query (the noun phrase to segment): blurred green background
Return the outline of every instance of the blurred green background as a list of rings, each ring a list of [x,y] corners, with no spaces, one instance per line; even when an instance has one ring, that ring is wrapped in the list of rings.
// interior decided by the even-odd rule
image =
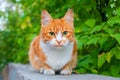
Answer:
[[[0,70],[2,70],[4,66],[10,62],[21,63],[27,63],[29,62],[28,57],[28,53],[29,45],[31,41],[35,36],[39,34],[40,28],[40,19],[41,9],[45,9],[51,14],[53,18],[59,18],[63,17],[68,8],[72,8],[74,12],[75,18],[74,22],[75,28],[75,33],[78,44],[78,64],[76,69],[74,70],[78,73],[89,73],[107,75],[116,77],[120,77],[120,0],[3,0],[7,2],[7,6],[4,10],[0,10],[0,20],[3,25],[0,25]],[[2,1],[0,3],[2,6]]]

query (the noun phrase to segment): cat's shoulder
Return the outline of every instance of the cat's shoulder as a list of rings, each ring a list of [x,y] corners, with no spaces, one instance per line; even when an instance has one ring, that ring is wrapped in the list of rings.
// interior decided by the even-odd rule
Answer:
[[[37,36],[34,38],[33,39],[32,41],[34,42],[35,41],[40,41],[40,36]]]
[[[40,41],[40,36],[35,36],[37,37],[33,38],[32,42],[31,40],[31,45],[38,44]]]

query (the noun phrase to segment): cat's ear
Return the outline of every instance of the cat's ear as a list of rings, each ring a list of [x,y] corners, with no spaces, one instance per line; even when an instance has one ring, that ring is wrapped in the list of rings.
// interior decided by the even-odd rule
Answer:
[[[44,27],[48,25],[52,19],[52,18],[49,13],[45,10],[42,10],[41,15],[41,23],[42,27]]]
[[[72,23],[73,25],[74,18],[74,14],[72,9],[68,9],[68,10],[65,15],[64,18],[67,22],[67,23],[71,24]]]

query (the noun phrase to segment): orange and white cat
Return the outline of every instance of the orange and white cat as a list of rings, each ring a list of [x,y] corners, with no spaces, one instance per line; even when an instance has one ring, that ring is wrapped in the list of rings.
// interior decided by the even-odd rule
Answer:
[[[43,10],[41,14],[41,28],[40,35],[36,37],[35,38],[31,43],[29,51],[29,57],[31,65],[35,68],[35,69],[40,71],[40,73],[51,75],[55,74],[56,71],[60,71],[60,74],[64,75],[68,75],[72,73],[72,69],[76,67],[77,59],[76,42],[75,38],[74,37],[74,25],[73,21],[74,21],[73,17],[74,17],[72,9],[69,9],[63,18],[59,19],[53,19],[50,15],[46,10]]]

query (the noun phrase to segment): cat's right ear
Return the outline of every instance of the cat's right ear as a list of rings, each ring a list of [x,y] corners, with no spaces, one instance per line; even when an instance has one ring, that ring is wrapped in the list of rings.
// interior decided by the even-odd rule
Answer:
[[[48,25],[52,19],[52,17],[50,15],[46,10],[42,10],[41,15],[41,26],[44,27]]]

